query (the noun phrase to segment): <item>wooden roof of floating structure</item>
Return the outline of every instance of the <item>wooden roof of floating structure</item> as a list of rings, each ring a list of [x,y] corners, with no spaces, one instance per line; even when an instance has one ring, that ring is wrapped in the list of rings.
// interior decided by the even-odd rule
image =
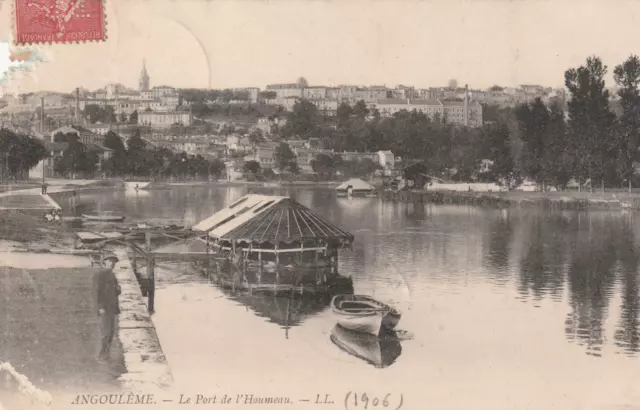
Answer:
[[[337,191],[347,191],[350,186],[354,191],[374,191],[375,187],[359,178],[353,178],[344,182],[334,189]]]
[[[274,244],[299,242],[307,240],[318,240],[335,241],[343,245],[350,245],[354,238],[352,234],[340,228],[289,197],[251,194],[242,198],[194,226],[193,230],[207,232],[212,239],[235,242],[269,243]]]

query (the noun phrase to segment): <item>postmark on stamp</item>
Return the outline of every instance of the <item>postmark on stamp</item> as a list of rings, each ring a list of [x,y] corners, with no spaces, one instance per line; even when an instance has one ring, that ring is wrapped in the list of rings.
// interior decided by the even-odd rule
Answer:
[[[106,41],[106,29],[103,0],[14,0],[15,44],[67,43],[95,41]]]

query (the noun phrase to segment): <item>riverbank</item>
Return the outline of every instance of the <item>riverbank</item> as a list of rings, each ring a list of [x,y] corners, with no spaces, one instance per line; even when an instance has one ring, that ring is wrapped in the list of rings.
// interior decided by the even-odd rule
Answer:
[[[27,213],[16,210],[0,210],[0,241],[10,241],[14,244],[14,248],[18,247],[25,250],[30,250],[35,252],[42,251],[62,249],[69,249],[73,247],[75,242],[75,234],[71,229],[62,224],[56,223],[46,223],[44,219],[37,215],[31,215]]]
[[[97,363],[96,358],[100,335],[94,306],[93,279],[96,270],[87,268],[86,258],[65,256],[65,260],[44,260],[33,255],[3,253],[1,259],[4,266],[0,267],[0,297],[4,302],[4,314],[0,316],[0,344],[2,348],[2,360],[11,364],[17,372],[25,376],[38,388],[53,393],[62,391],[71,386],[78,391],[117,391],[120,387],[118,379],[126,371],[120,339],[115,338],[112,350],[112,360],[107,364]],[[62,264],[67,267],[50,267],[48,262]]]
[[[534,207],[563,210],[640,210],[640,194],[618,193],[595,193],[570,191],[566,192],[502,192],[498,193],[486,192],[425,191],[382,191],[378,194],[382,199],[395,201],[425,203],[468,205],[499,208],[512,208],[517,207],[521,208]]]
[[[151,185],[146,189],[150,190],[162,188],[169,188],[173,186],[224,186],[233,187],[240,186],[263,187],[288,187],[292,186],[299,187],[322,187],[331,188],[336,187],[342,182],[334,181],[321,181],[317,182],[309,181],[272,181],[268,182],[246,181],[190,181],[186,182],[158,182]]]

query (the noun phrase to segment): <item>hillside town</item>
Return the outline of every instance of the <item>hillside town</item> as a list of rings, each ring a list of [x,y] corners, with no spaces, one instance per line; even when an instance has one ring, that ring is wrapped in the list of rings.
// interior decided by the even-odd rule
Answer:
[[[116,134],[124,144],[136,133],[147,146],[170,151],[177,155],[195,156],[224,163],[225,180],[233,180],[246,177],[248,161],[258,163],[261,170],[278,172],[275,155],[281,141],[280,134],[297,105],[307,104],[335,130],[335,118],[344,115],[344,110],[359,106],[365,114],[362,119],[389,118],[403,111],[423,114],[432,120],[439,119],[455,127],[478,128],[491,121],[482,110],[510,107],[540,99],[546,104],[566,105],[565,89],[555,89],[538,85],[523,85],[517,88],[494,86],[484,91],[460,86],[453,79],[447,86],[420,89],[402,85],[392,88],[385,86],[327,86],[309,85],[304,77],[291,84],[269,84],[263,89],[252,87],[218,91],[180,89],[164,85],[153,86],[144,60],[136,90],[120,84],[110,84],[101,89],[92,91],[79,87],[69,93],[43,92],[19,95],[5,95],[0,101],[0,119],[3,127],[17,133],[35,136],[45,142],[51,154],[28,172],[31,178],[60,176],[55,166],[68,144],[54,136],[72,134],[98,159],[94,171],[100,174],[106,161],[113,156],[114,148],[105,146],[105,136],[111,132]],[[402,153],[364,146],[345,145],[341,150],[323,143],[321,135],[302,138],[299,132],[285,138],[296,160],[298,174],[318,174],[312,164],[321,154],[354,162],[366,159],[379,170],[391,174]]]

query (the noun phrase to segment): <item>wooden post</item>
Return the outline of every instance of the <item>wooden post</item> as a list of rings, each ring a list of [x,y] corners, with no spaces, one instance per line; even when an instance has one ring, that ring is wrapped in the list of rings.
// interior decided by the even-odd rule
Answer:
[[[279,256],[278,249],[278,245],[276,242],[275,246],[275,250],[276,264],[278,267],[279,263]]]
[[[148,313],[154,313],[155,309],[154,310],[155,288],[155,260],[153,256],[149,255],[147,261],[147,267],[148,285]]]
[[[299,263],[302,267],[303,262],[304,246],[304,245],[302,242],[300,247],[301,249],[298,259],[299,261]]]
[[[333,265],[333,273],[336,274],[338,273],[338,253],[337,248],[333,247],[332,249]]]

